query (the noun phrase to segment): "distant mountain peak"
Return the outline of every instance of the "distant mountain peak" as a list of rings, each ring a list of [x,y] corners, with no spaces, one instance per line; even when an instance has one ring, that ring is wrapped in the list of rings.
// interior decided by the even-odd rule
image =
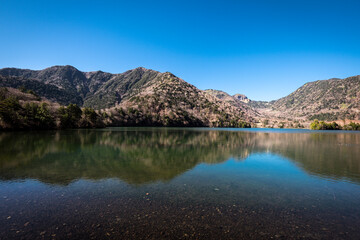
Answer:
[[[140,66],[134,69],[135,70],[145,70],[143,71],[150,70],[144,67]]]
[[[68,70],[79,71],[78,69],[73,66],[69,65],[56,65],[49,67],[42,70],[40,71],[51,70]]]
[[[234,97],[234,98],[238,100],[246,103],[250,102],[250,98],[249,100],[248,97],[246,95],[242,94],[236,94],[232,96]]]

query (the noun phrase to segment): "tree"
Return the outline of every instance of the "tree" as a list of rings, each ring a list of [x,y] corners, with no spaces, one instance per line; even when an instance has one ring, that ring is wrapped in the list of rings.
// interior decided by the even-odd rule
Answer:
[[[339,130],[342,128],[335,122],[331,123],[327,123],[323,121],[320,121],[320,122],[316,119],[310,124],[310,128],[313,130]]]
[[[55,122],[48,109],[46,103],[42,103],[39,105],[35,103],[27,103],[24,108],[24,124],[26,127],[40,129],[49,129],[55,127]]]
[[[102,126],[100,119],[100,116],[96,113],[94,109],[90,108],[84,108],[83,111],[83,117],[80,122],[80,126],[83,127],[95,127]]]
[[[70,104],[66,107],[60,107],[58,111],[60,116],[60,124],[61,128],[75,128],[79,126],[79,122],[81,118],[82,112],[82,110],[75,104]]]
[[[310,125],[310,129],[315,130],[319,130],[319,122],[316,118]]]
[[[20,105],[18,100],[14,97],[9,97],[0,101],[0,118],[6,123],[14,127],[14,126],[18,126],[21,124],[20,120],[20,116],[19,114],[22,109],[21,105]]]
[[[84,108],[83,112],[85,116],[85,119],[93,123],[95,123],[97,121],[98,115],[95,111],[94,109],[90,108]]]

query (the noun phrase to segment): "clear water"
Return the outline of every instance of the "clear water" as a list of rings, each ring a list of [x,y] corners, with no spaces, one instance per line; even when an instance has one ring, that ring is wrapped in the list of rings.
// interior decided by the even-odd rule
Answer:
[[[0,132],[0,239],[205,239],[360,239],[360,134],[353,132],[255,129],[247,130],[235,129],[112,128],[96,130],[80,130],[37,132]]]

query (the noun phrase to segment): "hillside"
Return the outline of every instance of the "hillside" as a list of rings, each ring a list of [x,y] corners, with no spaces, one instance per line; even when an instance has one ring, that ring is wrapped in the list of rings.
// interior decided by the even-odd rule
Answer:
[[[244,109],[232,105],[196,88],[196,87],[175,76],[170,73],[166,72],[157,74],[155,78],[136,88],[136,91],[129,92],[123,100],[114,107],[106,109],[107,114],[114,116],[109,124],[120,125],[136,125],[175,126],[200,126],[223,127],[242,127],[249,126],[243,122],[252,122],[253,118],[247,115]]]
[[[274,102],[271,107],[274,111],[281,112],[283,116],[303,117],[309,120],[317,119],[322,120],[328,120],[328,121],[345,119],[356,120],[360,120],[360,75],[343,79],[337,79],[321,80],[307,83],[289,95]]]
[[[39,95],[48,99],[54,102],[57,102],[64,105],[71,103],[82,105],[83,101],[76,91],[74,91],[71,89],[66,89],[56,86],[52,84],[47,84],[38,80],[15,76],[0,76],[0,87],[15,88],[17,89],[23,87],[27,89],[31,89]]]
[[[241,94],[237,94],[230,96],[232,95],[220,90],[209,89],[205,90],[205,92],[210,95],[235,107],[242,109],[242,111],[246,113],[247,116],[255,117],[259,116],[259,113],[253,108],[250,105],[251,100],[246,97],[245,95]]]
[[[104,119],[96,112],[93,109],[87,108],[80,109],[76,104],[70,104],[66,107],[39,96],[31,90],[27,90],[23,86],[21,90],[12,88],[0,88],[0,129],[48,129],[71,128],[79,128],[102,127],[104,126]]]
[[[67,65],[68,66],[54,66],[38,71],[25,69],[9,68],[0,69],[1,83],[0,87],[11,87],[16,88],[20,86],[24,86],[35,91],[39,94],[62,104],[68,104],[73,103],[82,106],[90,106],[97,109],[114,106],[116,102],[120,102],[123,97],[148,81],[153,79],[159,72],[142,68],[139,68],[119,74],[111,74],[100,71],[92,72],[82,72],[75,68]]]
[[[244,105],[234,105],[213,96],[201,90],[168,72],[162,73],[153,70],[142,68],[138,68],[119,74],[112,74],[99,71],[93,72],[82,72],[71,66],[55,66],[40,71],[6,68],[0,70],[0,87],[25,88],[33,91],[40,96],[63,105],[74,103],[80,106],[98,109],[103,118],[105,124],[116,126],[131,126],[135,125],[152,126],[203,126],[226,127],[238,127],[251,126],[247,122],[254,122],[253,118],[248,107]]]
[[[257,112],[256,121],[258,127],[304,127],[308,127],[313,120],[317,119],[321,121],[326,121],[330,122],[335,121],[339,124],[343,125],[353,122],[360,122],[360,75],[342,79],[335,78],[327,80],[321,80],[310,82],[305,84],[289,95],[279,99],[268,102],[266,101],[259,101],[249,100],[246,105]]]

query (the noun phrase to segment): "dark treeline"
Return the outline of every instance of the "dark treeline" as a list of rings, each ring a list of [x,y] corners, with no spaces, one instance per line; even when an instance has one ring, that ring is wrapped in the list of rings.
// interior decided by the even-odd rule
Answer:
[[[7,88],[2,88],[0,91],[0,128],[7,129],[45,129],[68,128],[79,128],[100,127],[104,126],[101,117],[96,113],[94,109],[88,108],[82,109],[75,104],[70,104],[67,106],[62,106],[59,108],[55,108],[45,102],[39,102],[38,96],[34,93],[27,90],[21,89],[23,92],[32,94],[36,97],[34,101],[30,101],[23,103],[17,97],[9,94]]]

